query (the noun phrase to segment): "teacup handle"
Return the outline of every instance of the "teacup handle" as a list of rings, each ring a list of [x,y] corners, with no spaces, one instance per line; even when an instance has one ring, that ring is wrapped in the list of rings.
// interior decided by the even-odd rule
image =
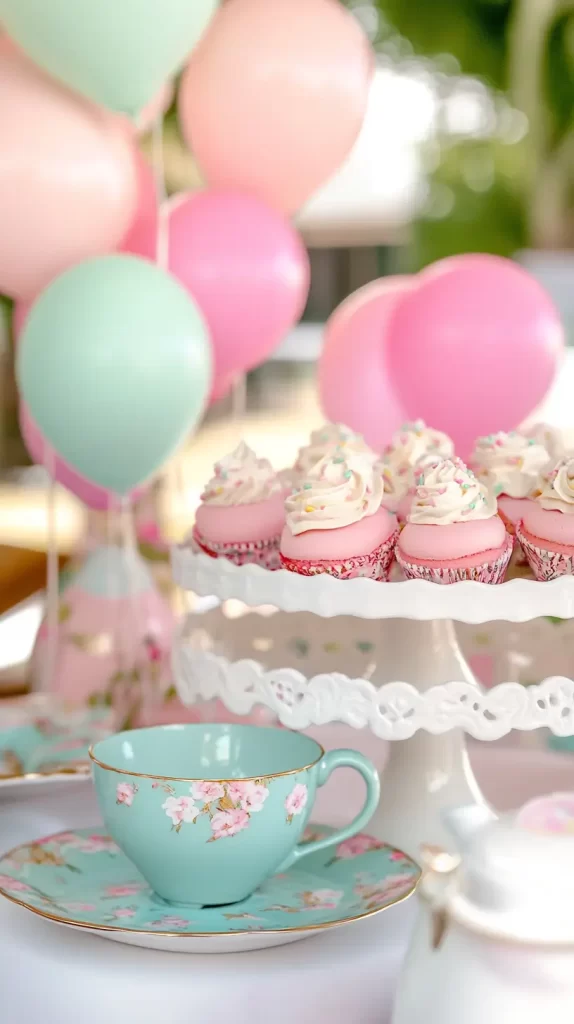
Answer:
[[[283,862],[277,870],[285,871],[302,858],[321,850],[337,845],[361,831],[371,818],[378,804],[380,795],[380,780],[375,766],[359,752],[351,749],[336,749],[325,754],[318,767],[318,786],[323,786],[328,780],[335,769],[342,767],[350,767],[358,771],[366,782],[367,793],[364,805],[359,813],[350,824],[323,838],[306,843],[298,844]]]

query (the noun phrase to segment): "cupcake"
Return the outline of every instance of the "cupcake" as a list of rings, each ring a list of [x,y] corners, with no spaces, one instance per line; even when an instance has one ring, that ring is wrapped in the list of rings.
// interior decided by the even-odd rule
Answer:
[[[427,427],[422,419],[411,423],[405,423],[393,437],[391,443],[384,451],[382,461],[382,469],[384,485],[384,495],[383,504],[391,511],[396,512],[399,522],[405,522],[411,503],[417,464],[431,456],[435,459],[451,458],[454,454],[454,443],[446,434]]]
[[[533,425],[525,431],[525,436],[541,445],[547,450],[550,460],[553,464],[566,454],[566,448],[562,431],[543,422],[540,422]]]
[[[517,535],[536,578],[542,581],[550,580],[563,575],[574,575],[574,457],[569,456],[560,460],[551,471],[542,478],[525,509],[522,520],[517,524]]]
[[[290,472],[290,481],[293,489],[297,489],[306,479],[312,468],[326,456],[332,455],[335,449],[341,449],[347,455],[356,455],[363,456],[367,462],[373,466],[380,461],[380,456],[367,445],[362,436],[344,425],[325,422],[323,426],[311,433],[309,444],[299,449],[298,455],[294,466]],[[283,480],[287,480],[287,471],[283,470],[281,473]]]
[[[501,583],[512,552],[513,542],[496,510],[496,499],[486,489],[460,459],[455,458],[428,463],[417,477],[412,505],[397,545],[395,555],[407,578],[420,578],[442,584],[471,580],[494,584]]]
[[[201,496],[201,503],[197,511],[192,540],[194,548],[213,557],[225,557],[237,565],[256,563],[268,569],[279,569],[279,542],[285,519],[284,496],[280,483],[268,460],[260,458],[242,441],[235,450],[215,465],[214,474]]]
[[[550,459],[547,449],[533,438],[528,438],[517,432],[501,432],[483,437],[478,440],[471,459],[471,466],[479,480],[492,492],[497,501],[498,512],[509,532],[514,536],[516,523],[523,517],[524,511],[529,502],[529,497],[544,469],[548,467]]]
[[[395,517],[382,507],[383,485],[381,477],[364,456],[349,454],[342,449],[336,449],[313,466],[299,489],[286,499],[286,523],[281,537],[280,554],[282,566],[290,571],[308,576],[326,573],[344,580],[361,576],[381,580],[387,580],[397,534]]]

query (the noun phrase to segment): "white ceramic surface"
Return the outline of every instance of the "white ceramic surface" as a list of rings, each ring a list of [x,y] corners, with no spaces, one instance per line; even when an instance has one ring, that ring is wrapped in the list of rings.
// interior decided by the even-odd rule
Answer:
[[[306,611],[325,617],[351,615],[369,619],[392,618],[427,619],[448,619],[471,623],[480,623],[500,619],[520,623],[545,614],[567,619],[574,616],[574,577],[565,576],[550,582],[515,579],[499,585],[491,585],[470,581],[441,586],[420,579],[386,584],[363,578],[342,581],[328,575],[306,577],[283,570],[271,572],[254,565],[236,566],[227,560],[194,553],[184,544],[171,549],[172,569],[175,582],[183,588],[203,596],[214,595],[221,600],[237,599],[251,606],[272,605],[289,612]]]
[[[559,814],[547,813],[547,824],[539,811],[535,831],[518,824],[514,816],[486,819],[473,808],[461,808],[449,818],[460,849],[460,864],[428,851],[428,870],[420,886],[419,916],[397,993],[393,1024],[418,1024],[423,1015],[427,1024],[468,1024],[505,1024],[516,1021],[534,1024],[545,1018],[555,1024],[569,1024],[574,1017],[574,884],[572,878],[574,843],[570,820],[564,821]],[[560,798],[548,798],[539,805],[560,807]],[[574,795],[566,795],[565,805],[574,806]]]

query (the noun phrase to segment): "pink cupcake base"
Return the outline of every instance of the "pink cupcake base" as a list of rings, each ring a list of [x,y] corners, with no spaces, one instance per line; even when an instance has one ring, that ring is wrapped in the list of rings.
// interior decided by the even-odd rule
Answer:
[[[297,559],[281,554],[280,558],[282,567],[290,571],[306,576],[313,576],[321,574],[326,574],[334,576],[340,579],[351,579],[359,577],[370,578],[379,581],[387,581],[393,560],[395,546],[399,531],[395,531],[381,544],[370,553],[341,559],[319,559],[315,560],[305,559]]]
[[[202,552],[214,558],[222,557],[239,566],[250,564],[255,564],[272,571],[280,569],[279,548],[279,535],[269,540],[234,542],[217,542],[211,541],[194,528],[191,541],[192,548],[197,552]]]
[[[529,564],[535,576],[538,581],[549,581],[565,575],[574,575],[574,548],[569,550],[566,545],[554,544],[555,550],[542,546],[545,542],[540,538],[533,538],[524,532],[522,523],[518,523],[516,529],[518,539],[526,555]],[[539,540],[540,544],[536,544],[535,540]]]
[[[407,579],[422,579],[439,584],[449,584],[468,580],[472,580],[489,584],[498,584],[502,582],[513,551],[513,539],[508,535],[503,548],[497,558],[489,560],[482,564],[456,564],[457,559],[450,565],[411,563],[397,548],[395,556]],[[466,559],[460,559],[460,563],[465,563]]]

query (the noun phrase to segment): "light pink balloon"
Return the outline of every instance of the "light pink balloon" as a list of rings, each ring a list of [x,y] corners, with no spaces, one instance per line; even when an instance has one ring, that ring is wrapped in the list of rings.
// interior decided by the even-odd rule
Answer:
[[[158,211],[155,176],[152,168],[140,152],[135,150],[135,159],[137,178],[137,203],[134,216],[126,234],[121,241],[118,247],[119,252],[129,253],[155,261],[157,253]]]
[[[462,459],[470,455],[475,437],[500,430],[507,431],[518,426],[539,404],[552,383],[564,344],[564,334],[558,313],[545,290],[531,275],[512,261],[492,255],[475,254],[454,257],[438,262],[419,275],[416,287],[404,293],[392,314],[388,329],[388,366],[391,381],[409,418],[419,417],[452,437]]]
[[[192,54],[179,91],[179,113],[183,133],[210,187],[236,188],[255,195],[287,213],[294,213],[346,159],[359,133],[365,115],[374,62],[371,47],[359,23],[338,0],[243,0],[222,5],[201,42]]]
[[[95,510],[105,510],[119,507],[118,498],[107,490],[87,480],[55,453],[32,418],[24,402],[20,400],[19,417],[21,434],[31,459],[39,465],[45,466],[54,477],[54,479],[77,497],[88,507]],[[146,490],[144,486],[133,491],[128,497],[134,502]]]
[[[387,338],[387,325],[398,300],[412,285],[412,279],[405,276],[383,278],[370,283],[349,296],[335,311],[327,322],[323,347],[318,368],[318,380],[321,403],[326,417],[333,422],[343,423],[363,435],[368,444],[376,451],[380,451],[390,442],[392,435],[407,418],[392,388],[386,364],[385,350]]]
[[[254,197],[233,191],[206,190],[194,193],[170,207],[168,213],[169,269],[197,301],[208,323],[215,361],[215,386],[220,387],[229,376],[256,366],[270,354],[298,319],[304,308],[309,289],[309,264],[307,252],[299,235],[283,216]]]
[[[69,91],[39,70],[8,41],[0,40],[0,136],[2,148],[0,167],[0,291],[15,298],[33,298],[53,277],[78,261],[111,251],[125,233],[133,217],[136,200],[136,185],[132,143],[121,120]]]

